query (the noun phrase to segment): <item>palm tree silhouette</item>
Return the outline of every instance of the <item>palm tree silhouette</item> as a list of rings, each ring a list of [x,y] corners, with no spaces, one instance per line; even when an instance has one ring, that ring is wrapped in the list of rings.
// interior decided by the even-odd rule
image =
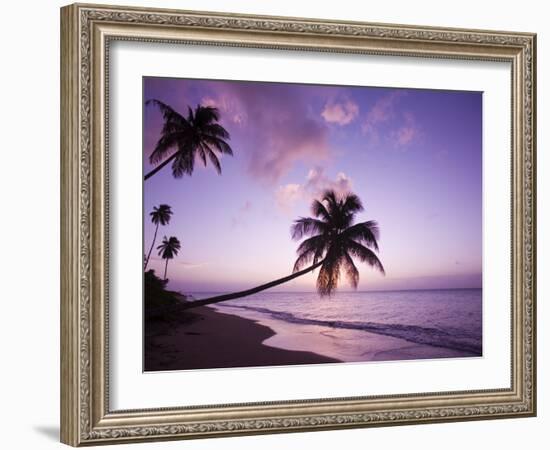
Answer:
[[[194,111],[189,106],[186,118],[168,105],[157,99],[147,100],[146,105],[152,104],[158,106],[163,115],[164,121],[161,136],[149,158],[150,164],[158,165],[143,177],[147,180],[172,161],[172,173],[175,178],[180,178],[185,174],[192,175],[196,156],[201,159],[206,168],[208,158],[220,175],[221,173],[221,164],[216,153],[233,155],[233,151],[227,142],[230,138],[229,132],[219,124],[219,113],[218,108],[198,105]]]
[[[291,229],[293,239],[299,240],[306,236],[311,236],[300,244],[297,251],[298,257],[294,266],[294,274],[311,262],[314,266],[320,263],[320,269],[317,281],[317,290],[321,296],[331,295],[338,285],[342,269],[351,285],[356,290],[359,280],[359,273],[353,261],[353,257],[385,274],[382,264],[374,252],[379,250],[377,242],[379,234],[379,229],[376,221],[367,221],[354,224],[355,215],[364,209],[359,197],[350,193],[339,199],[334,190],[328,190],[323,196],[322,201],[314,200],[312,207],[312,212],[315,218],[301,218],[295,221]]]
[[[159,256],[166,260],[165,267],[164,276],[164,280],[166,280],[167,270],[168,261],[176,256],[181,247],[180,241],[176,237],[172,236],[168,239],[165,235],[161,244],[157,247]]]
[[[248,296],[289,281],[314,270],[320,268],[317,280],[317,290],[321,296],[331,295],[338,286],[342,269],[352,287],[356,290],[359,280],[359,273],[352,258],[355,258],[384,274],[384,267],[377,256],[379,230],[377,222],[373,220],[354,224],[356,213],[363,211],[362,203],[355,194],[349,193],[340,197],[332,190],[327,190],[320,200],[314,200],[311,209],[314,217],[298,218],[291,227],[291,235],[294,240],[300,240],[306,236],[311,236],[302,242],[297,249],[298,257],[295,262],[292,274],[274,281],[243,291],[190,302],[185,308],[192,308]]]
[[[147,268],[151,253],[154,247],[158,230],[160,224],[164,226],[168,224],[170,220],[173,213],[170,206],[166,204],[162,204],[157,207],[154,207],[152,212],[150,212],[151,219],[152,223],[156,225],[155,230],[154,237],[150,249],[146,258],[144,266],[144,271]]]

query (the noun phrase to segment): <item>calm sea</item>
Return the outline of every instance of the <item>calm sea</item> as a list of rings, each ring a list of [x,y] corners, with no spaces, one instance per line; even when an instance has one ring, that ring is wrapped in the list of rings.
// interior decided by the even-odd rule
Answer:
[[[324,329],[339,331],[338,336],[346,336],[346,330],[356,335],[361,331],[398,338],[417,344],[425,344],[475,355],[482,355],[482,289],[451,289],[444,290],[387,291],[371,292],[347,292],[337,293],[329,298],[321,298],[315,293],[299,293],[265,292],[213,306],[220,311],[268,323],[280,322],[287,327],[318,326]],[[198,299],[216,295],[213,293],[197,293],[192,295]],[[343,338],[341,345],[346,345]]]

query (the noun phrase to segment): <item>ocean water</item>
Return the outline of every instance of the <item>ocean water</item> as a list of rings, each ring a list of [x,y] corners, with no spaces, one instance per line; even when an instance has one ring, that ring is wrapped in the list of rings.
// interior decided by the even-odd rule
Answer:
[[[324,352],[348,361],[360,360],[368,345],[363,337],[375,335],[397,338],[421,346],[430,346],[448,350],[450,354],[465,356],[482,356],[482,289],[450,289],[443,290],[388,291],[368,292],[339,292],[328,298],[321,298],[315,293],[275,292],[265,292],[239,299],[213,305],[219,311],[252,319],[269,326],[279,335],[288,334],[294,341],[307,340],[307,335],[295,334],[300,330],[308,330],[308,335],[321,334],[332,339],[329,348]],[[278,346],[294,349],[315,349],[279,339],[272,341]],[[192,296],[197,299],[210,297],[216,293],[197,293]]]

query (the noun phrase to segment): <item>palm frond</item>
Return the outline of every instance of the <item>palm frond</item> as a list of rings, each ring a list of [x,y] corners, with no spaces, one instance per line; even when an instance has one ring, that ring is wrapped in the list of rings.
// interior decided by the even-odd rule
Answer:
[[[157,164],[167,157],[174,153],[170,150],[177,150],[178,145],[180,140],[175,132],[170,134],[161,136],[156,145],[153,151],[149,157],[149,162],[154,165]]]
[[[233,155],[233,151],[231,147],[226,141],[215,136],[209,135],[204,135],[203,140],[210,145],[224,154]]]
[[[354,214],[363,211],[363,206],[361,201],[357,195],[349,193],[344,196],[342,205],[342,209],[345,214]]]
[[[230,139],[230,135],[228,131],[224,127],[218,123],[210,123],[201,127],[201,130],[206,134],[215,138],[223,140]]]
[[[166,204],[160,204],[158,207],[154,207],[152,212],[150,212],[151,219],[152,223],[157,224],[164,225],[168,224],[173,213],[170,206]]]
[[[311,207],[311,211],[314,216],[322,218],[324,221],[328,222],[331,220],[331,216],[326,207],[322,202],[318,200],[314,200],[312,203]]]
[[[295,273],[299,271],[310,264],[312,262],[313,258],[313,253],[309,252],[300,253],[294,264],[292,273]]]
[[[180,147],[174,160],[172,164],[172,173],[175,178],[181,178],[185,174],[191,175],[193,173],[195,157],[194,152],[185,150],[185,147]]]
[[[159,250],[158,255],[165,259],[173,259],[178,253],[181,248],[181,243],[176,237],[172,236],[168,238],[164,235],[163,242],[156,248]]]
[[[379,251],[378,244],[377,242],[379,238],[379,230],[378,223],[373,220],[369,221],[358,223],[348,228],[342,233],[345,238],[351,239],[359,242],[364,244],[368,247],[372,248],[377,251]]]
[[[205,167],[207,166],[206,153],[205,149],[203,145],[198,145],[197,148],[197,153],[202,162]]]
[[[302,217],[294,221],[291,227],[291,233],[292,239],[297,240],[301,239],[307,235],[311,235],[314,233],[319,233],[319,234],[327,232],[328,228],[326,223],[320,220],[312,218],[306,218]]]
[[[346,241],[346,247],[348,252],[353,256],[357,258],[362,262],[366,263],[372,267],[378,270],[380,273],[385,274],[384,268],[382,264],[374,252],[368,248],[361,244],[351,239]]]
[[[204,144],[205,151],[211,162],[215,168],[218,174],[222,173],[221,165],[219,159],[211,148],[206,144]]]
[[[359,273],[350,255],[345,251],[342,257],[342,262],[343,268],[346,274],[346,276],[351,286],[356,290],[358,285],[359,279]]]
[[[330,296],[338,286],[340,275],[341,258],[329,256],[327,256],[321,267],[317,280],[317,289],[321,297]]]
[[[336,212],[337,213],[339,200],[338,200],[336,192],[334,190],[330,189],[325,191],[322,196],[322,201],[326,202],[328,206],[326,209],[331,215]]]
[[[302,242],[297,250],[298,257],[294,265],[293,272],[295,273],[303,268],[311,262],[316,263],[322,258],[327,245],[327,241],[325,237],[321,235],[317,236],[314,236]]]
[[[206,106],[198,105],[195,111],[194,120],[197,124],[201,126],[205,126],[219,120],[220,117],[218,108],[211,106]]]
[[[161,131],[161,135],[166,135],[176,133],[180,133],[184,135],[184,138],[188,133],[192,132],[192,128],[188,121],[180,123],[179,121],[173,120],[167,120],[163,123],[163,127]]]
[[[189,106],[188,107],[188,114],[187,119],[192,125],[195,121],[195,118],[193,109]]]
[[[150,99],[145,102],[146,106],[150,105],[154,105],[158,107],[162,114],[165,122],[170,122],[185,123],[187,120],[171,107],[165,103],[157,99]]]

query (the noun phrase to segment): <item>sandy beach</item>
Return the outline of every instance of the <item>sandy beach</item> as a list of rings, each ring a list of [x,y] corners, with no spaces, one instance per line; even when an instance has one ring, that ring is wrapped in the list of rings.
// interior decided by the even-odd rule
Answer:
[[[221,313],[207,307],[202,307],[178,314],[182,325],[173,322],[168,326],[161,323],[153,323],[146,325],[144,365],[145,371],[156,371],[240,367],[276,366],[285,365],[329,363],[340,362],[335,359],[307,351],[293,351],[262,345],[264,341],[275,335],[274,330],[250,320],[233,315]]]
[[[274,366],[346,362],[445,358],[473,356],[467,353],[435,346],[413,343],[403,339],[362,331],[341,330],[313,325],[302,325],[298,327],[279,320],[265,319],[259,320],[240,311],[238,316],[216,308],[200,307],[175,314],[170,323],[150,322],[146,326],[144,365],[145,371],[160,371],[198,369]],[[346,353],[346,346],[342,346],[342,339],[355,341],[361,346],[359,358],[356,348],[352,353]]]

